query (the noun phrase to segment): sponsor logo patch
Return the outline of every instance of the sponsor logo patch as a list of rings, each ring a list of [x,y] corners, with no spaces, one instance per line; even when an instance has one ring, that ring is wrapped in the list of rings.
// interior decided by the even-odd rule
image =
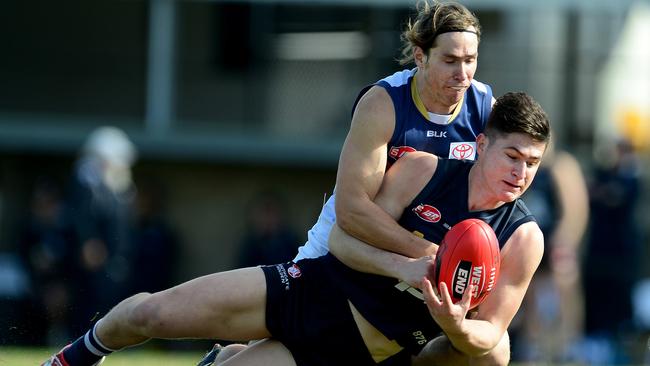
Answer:
[[[288,268],[288,274],[293,278],[297,278],[301,276],[301,271],[297,265],[295,264],[292,265],[292,266]]]
[[[438,209],[430,205],[424,204],[420,204],[412,209],[413,212],[425,221],[433,223],[439,222],[441,218],[441,214]]]
[[[447,131],[436,131],[428,130],[426,134],[427,137],[446,138],[447,138]]]
[[[409,146],[400,146],[398,147],[394,146],[389,148],[389,156],[394,159],[396,160],[403,156],[405,154],[409,152],[414,152],[417,150],[416,149]]]
[[[466,160],[475,160],[476,154],[476,142],[450,142],[449,159]]]

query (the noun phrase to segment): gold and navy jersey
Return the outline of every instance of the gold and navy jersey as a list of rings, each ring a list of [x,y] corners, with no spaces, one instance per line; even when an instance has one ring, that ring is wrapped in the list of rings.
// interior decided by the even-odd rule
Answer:
[[[391,139],[388,143],[388,165],[392,164],[406,152],[415,151],[424,151],[446,158],[464,160],[474,160],[476,155],[476,137],[483,131],[491,110],[492,98],[492,91],[489,85],[473,80],[470,86],[446,123],[433,123],[428,112],[418,95],[415,75],[417,68],[409,70],[404,70],[380,80],[374,84],[385,89],[391,97],[395,112],[395,128]],[[373,84],[360,91],[357,101],[362,97]]]
[[[468,175],[473,162],[448,159],[440,159],[436,171],[428,184],[405,210],[399,222],[403,227],[435,243],[440,243],[445,234],[451,226],[465,219],[478,218],[489,224],[495,232],[501,249],[518,226],[534,220],[522,200],[516,200],[491,210],[481,211],[468,211]],[[329,253],[328,258],[331,274],[339,283],[349,300],[363,317],[385,336],[413,354],[417,354],[427,342],[438,336],[441,330],[429,314],[421,292],[395,279],[355,271],[344,265]]]

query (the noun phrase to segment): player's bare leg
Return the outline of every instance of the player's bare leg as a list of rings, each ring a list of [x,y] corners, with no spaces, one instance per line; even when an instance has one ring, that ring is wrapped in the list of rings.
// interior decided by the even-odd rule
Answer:
[[[91,365],[102,356],[113,351],[139,344],[151,338],[197,338],[235,340],[265,338],[270,336],[265,324],[266,286],[265,277],[261,268],[257,267],[214,274],[198,278],[164,291],[153,294],[143,293],[135,295],[119,303],[84,336],[62,351],[62,356],[70,366]],[[96,353],[98,347],[103,352]]]
[[[265,325],[266,283],[262,270],[256,267],[225,272],[204,276],[164,291],[153,294],[138,294],[120,303],[103,318],[97,329],[97,335],[108,348],[119,349],[140,343],[150,338],[199,338],[235,340],[270,337]]]

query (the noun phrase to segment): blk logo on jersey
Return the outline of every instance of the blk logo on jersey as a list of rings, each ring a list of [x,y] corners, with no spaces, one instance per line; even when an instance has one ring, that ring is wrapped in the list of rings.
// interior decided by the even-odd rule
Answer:
[[[394,146],[389,148],[389,156],[394,159],[396,160],[403,156],[405,154],[409,152],[414,152],[417,150],[416,149],[409,146],[400,146],[398,147]]]
[[[451,142],[450,145],[449,156],[447,157],[451,159],[464,160],[475,160],[476,152],[476,142]]]
[[[447,138],[447,131],[436,131],[428,130],[426,136],[429,137],[443,138]]]
[[[412,209],[413,212],[425,221],[433,223],[440,221],[441,217],[440,211],[436,208],[430,205],[424,204],[420,204]]]

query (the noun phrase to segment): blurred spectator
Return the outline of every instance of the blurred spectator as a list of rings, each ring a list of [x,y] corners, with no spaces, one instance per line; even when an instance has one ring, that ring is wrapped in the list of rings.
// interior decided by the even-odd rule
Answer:
[[[17,254],[4,252],[0,252],[0,347],[10,345],[32,345],[38,342],[37,335],[41,329],[38,317],[30,315],[36,314],[33,301],[29,298],[29,285],[28,272]]]
[[[626,141],[619,141],[612,152],[607,154],[608,160],[600,159],[601,165],[596,168],[590,188],[590,197],[592,217],[589,242],[586,253],[584,273],[585,300],[588,305],[586,313],[586,331],[590,342],[600,343],[611,350],[609,359],[592,361],[603,363],[622,363],[628,361],[621,342],[623,333],[632,330],[632,289],[640,274],[641,254],[640,230],[635,215],[640,198],[640,163],[631,145]]]
[[[587,185],[578,161],[568,152],[557,150],[551,145],[547,151],[542,165],[538,171],[534,181],[523,198],[535,217],[544,235],[545,241],[545,252],[539,267],[533,278],[524,302],[520,327],[514,333],[514,357],[527,361],[566,362],[571,358],[571,351],[582,339],[584,315],[584,305],[581,287],[579,262],[582,242],[586,231],[589,214]]]
[[[165,197],[162,185],[150,179],[138,180],[138,192],[136,200],[136,215],[134,237],[133,268],[137,271],[137,275],[133,276],[130,281],[131,286],[130,293],[145,292],[155,292],[171,287],[177,247],[177,237],[175,232],[165,219],[164,215],[165,209]]]
[[[20,230],[19,239],[19,252],[29,274],[33,300],[32,320],[38,327],[33,342],[39,344],[58,344],[67,339],[71,329],[66,325],[71,323],[69,318],[75,287],[75,278],[78,278],[75,257],[76,244],[73,228],[66,211],[60,186],[52,179],[42,178],[37,181],[32,193],[29,212]]]
[[[635,284],[633,291],[632,298],[634,316],[634,320],[636,331],[637,342],[641,344],[642,350],[637,357],[643,365],[650,365],[650,278],[644,278]]]
[[[299,241],[297,235],[287,222],[286,203],[278,193],[270,191],[266,191],[258,194],[248,205],[246,217],[245,235],[241,245],[240,259],[238,267],[243,267],[286,262],[292,260],[297,250]]]
[[[96,314],[104,314],[116,300],[124,296],[130,279],[131,261],[133,252],[132,237],[132,224],[135,190],[131,177],[131,167],[136,157],[136,149],[123,131],[113,127],[100,127],[90,134],[84,144],[80,155],[76,163],[71,186],[70,207],[76,234],[80,244],[79,252],[84,284],[80,288],[79,305],[83,308],[77,313],[81,318],[74,323],[86,327]]]

